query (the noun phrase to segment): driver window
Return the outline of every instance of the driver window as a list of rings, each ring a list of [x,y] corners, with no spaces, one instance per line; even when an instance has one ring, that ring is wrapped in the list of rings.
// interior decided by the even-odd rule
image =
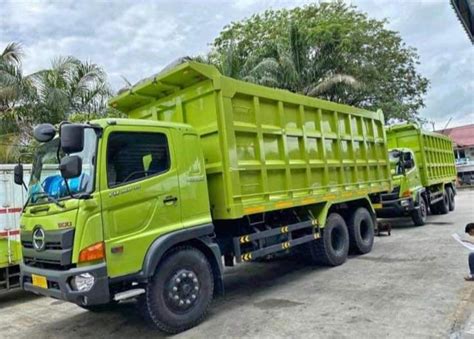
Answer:
[[[109,187],[114,187],[129,182],[135,181],[165,172],[170,168],[170,161],[168,144],[166,136],[161,133],[145,133],[123,132],[116,132],[111,134],[108,141],[107,160],[107,178]]]

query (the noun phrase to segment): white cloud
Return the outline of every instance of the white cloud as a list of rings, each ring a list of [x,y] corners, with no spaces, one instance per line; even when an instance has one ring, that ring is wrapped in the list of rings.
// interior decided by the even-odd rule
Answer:
[[[138,2],[127,0],[118,2],[108,1],[46,1],[34,0],[8,1],[2,0],[2,14],[0,22],[0,48],[11,41],[23,41],[26,54],[24,65],[25,72],[29,73],[49,66],[52,59],[60,55],[74,55],[81,59],[88,59],[104,67],[114,88],[117,89],[123,85],[121,74],[134,82],[155,72],[178,57],[205,53],[209,49],[209,45],[225,25],[269,8],[295,7],[312,1],[306,0],[255,0],[219,1],[215,0],[201,1],[144,1]],[[417,48],[421,60],[420,72],[431,80],[431,88],[425,100],[426,106],[421,112],[423,116],[442,125],[452,116],[451,126],[473,118],[474,106],[474,50],[448,2],[444,0],[411,1],[371,0],[347,0],[376,19],[388,18],[390,22],[388,27],[399,32],[406,43]]]

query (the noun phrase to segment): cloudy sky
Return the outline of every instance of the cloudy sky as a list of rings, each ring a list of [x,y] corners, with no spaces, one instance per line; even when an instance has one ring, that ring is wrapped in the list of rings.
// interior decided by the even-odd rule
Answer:
[[[73,55],[81,59],[88,59],[104,67],[115,90],[123,85],[121,75],[134,82],[159,70],[168,63],[180,56],[202,54],[209,50],[209,45],[225,25],[269,8],[290,8],[310,2],[303,0],[286,1],[258,0],[213,1],[209,0],[109,1],[92,1],[0,0],[0,50],[9,42],[16,41],[23,43],[26,54],[24,61],[25,74],[50,66],[50,60],[59,55]],[[419,71],[431,80],[431,87],[426,97],[426,107],[420,114],[436,123],[436,128],[442,128],[451,117],[449,127],[474,122],[474,49],[450,5],[448,0],[347,0],[371,16],[378,19],[389,18],[388,28],[399,31],[407,44],[418,49],[421,63]]]

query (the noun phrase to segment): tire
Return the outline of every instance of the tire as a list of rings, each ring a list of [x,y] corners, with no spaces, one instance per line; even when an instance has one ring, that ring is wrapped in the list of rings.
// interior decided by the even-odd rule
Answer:
[[[166,333],[175,334],[186,330],[199,324],[205,317],[213,296],[214,288],[214,281],[211,267],[205,255],[195,248],[188,246],[182,246],[172,250],[158,266],[152,280],[147,284],[143,310],[146,314],[145,319],[151,321],[151,325]]]
[[[455,197],[453,189],[451,187],[447,187],[446,191],[448,196],[448,207],[449,211],[454,211],[455,209]]]
[[[443,194],[443,199],[436,203],[438,214],[447,214],[449,211],[449,206],[448,195],[446,191],[444,191]]]
[[[413,210],[412,219],[413,221],[416,226],[420,226],[425,225],[427,217],[427,206],[426,202],[424,198],[420,196],[419,208],[414,211]]]
[[[373,246],[374,238],[374,222],[372,216],[366,208],[360,206],[350,217],[347,226],[349,234],[350,251],[354,253],[361,254],[365,254],[370,252]]]
[[[322,237],[307,244],[306,253],[306,258],[313,264],[319,264],[327,266],[337,266],[343,264],[347,259],[349,248],[349,236],[346,224],[343,218],[338,213],[333,213],[328,216],[325,226],[322,231]]]

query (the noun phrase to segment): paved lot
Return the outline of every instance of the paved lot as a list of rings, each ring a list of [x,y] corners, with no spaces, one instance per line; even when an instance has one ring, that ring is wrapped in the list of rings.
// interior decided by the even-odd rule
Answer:
[[[225,279],[227,294],[213,303],[207,320],[199,326],[177,336],[198,338],[209,337],[276,337],[301,336],[346,338],[355,337],[429,337],[474,338],[474,319],[472,315],[474,303],[474,283],[464,282],[463,277],[467,272],[467,251],[449,236],[454,232],[462,233],[466,222],[474,222],[474,191],[461,191],[457,197],[457,210],[449,215],[429,217],[429,223],[422,227],[414,227],[409,220],[398,221],[391,236],[377,237],[374,249],[370,254],[350,258],[346,264],[335,268],[308,267],[293,259],[282,259],[267,263],[244,264],[227,271]],[[163,335],[149,328],[137,314],[133,303],[120,304],[116,310],[101,314],[93,314],[68,303],[18,292],[0,296],[0,337],[5,338],[120,337],[158,337]]]

